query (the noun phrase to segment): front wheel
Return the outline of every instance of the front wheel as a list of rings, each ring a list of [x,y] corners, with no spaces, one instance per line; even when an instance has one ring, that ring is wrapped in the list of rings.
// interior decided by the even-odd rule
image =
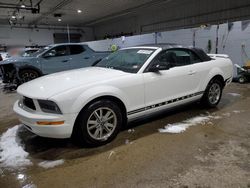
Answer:
[[[208,85],[202,98],[202,103],[206,105],[208,107],[216,107],[220,101],[221,99],[223,87],[223,83],[222,85],[221,81],[215,79],[215,80],[210,81],[210,83]]]
[[[108,143],[114,139],[118,134],[122,124],[122,115],[119,106],[115,103],[109,100],[101,100],[94,102],[81,111],[77,119],[74,129],[73,136],[77,142],[77,144],[84,146],[99,146]]]
[[[26,69],[28,70],[21,70],[19,74],[20,80],[21,78],[21,83],[24,83],[30,81],[39,77],[39,73],[37,71],[30,69]]]

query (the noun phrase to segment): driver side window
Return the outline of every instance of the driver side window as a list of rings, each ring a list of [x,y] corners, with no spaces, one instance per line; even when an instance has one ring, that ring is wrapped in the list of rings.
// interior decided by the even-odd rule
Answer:
[[[157,55],[157,56],[153,61],[151,65],[152,66],[158,66],[159,68],[159,70],[166,70],[173,67],[180,66],[184,66],[199,62],[201,62],[201,61],[197,56],[196,54],[189,50],[177,49],[168,49],[170,50],[166,50]]]
[[[159,70],[166,70],[170,68],[175,66],[177,61],[176,54],[174,52],[168,51],[164,51],[162,52],[155,57],[157,58],[155,58],[150,66],[155,66],[159,67]]]
[[[55,47],[48,51],[45,55],[47,57],[56,57],[69,55],[68,52],[67,46],[63,45],[65,46],[59,46]]]

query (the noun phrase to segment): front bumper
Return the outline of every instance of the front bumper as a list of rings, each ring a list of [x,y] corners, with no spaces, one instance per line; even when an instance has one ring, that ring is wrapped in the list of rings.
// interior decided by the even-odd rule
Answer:
[[[36,112],[30,112],[25,110],[18,105],[18,100],[14,105],[13,109],[16,114],[18,115],[19,119],[25,126],[28,130],[42,137],[57,138],[70,138],[71,136],[75,120],[77,115],[75,114],[65,114],[61,115],[55,114],[48,114]],[[36,123],[40,121],[48,121],[53,122],[60,121],[64,121],[64,123],[60,125],[39,125]]]
[[[1,63],[0,66],[0,71],[2,75],[3,83],[13,83],[16,77],[17,77],[16,72],[17,72],[15,67],[14,64],[10,63],[9,64],[5,64]]]

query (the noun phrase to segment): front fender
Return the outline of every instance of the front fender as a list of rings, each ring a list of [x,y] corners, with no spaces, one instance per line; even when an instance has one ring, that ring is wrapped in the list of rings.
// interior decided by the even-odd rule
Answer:
[[[31,69],[36,71],[41,75],[43,75],[42,71],[40,70],[42,69],[38,69],[40,68],[29,64],[25,64],[21,66],[17,66],[16,68],[18,73],[19,72],[22,70],[27,69]]]
[[[91,101],[97,98],[104,96],[112,96],[117,98],[121,100],[127,109],[128,105],[129,107],[129,102],[128,98],[124,92],[123,92],[119,89],[112,86],[98,86],[93,88],[92,88],[85,91],[76,99],[71,107],[70,111],[74,113],[79,113],[84,106],[85,106]]]

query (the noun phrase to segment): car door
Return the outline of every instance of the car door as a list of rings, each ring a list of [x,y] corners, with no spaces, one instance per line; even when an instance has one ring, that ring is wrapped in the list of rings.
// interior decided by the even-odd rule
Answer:
[[[91,66],[94,62],[93,52],[89,51],[89,49],[84,47],[84,45],[69,45],[70,53],[71,57],[70,64],[70,68],[73,69],[86,67]]]
[[[44,74],[48,74],[62,71],[71,69],[70,68],[70,57],[69,50],[67,45],[61,45],[53,48],[48,51],[42,56],[41,61],[42,70]]]
[[[144,75],[145,89],[145,102],[146,106],[161,104],[163,102],[169,101],[175,99],[180,102],[179,98],[192,97],[192,94],[197,94],[198,83],[199,83],[196,79],[195,74],[197,73],[193,69],[192,59],[190,51],[182,49],[172,49],[163,51],[156,56],[152,61],[149,66],[145,71]],[[159,71],[155,72],[150,72],[150,68],[155,66],[159,66]]]

